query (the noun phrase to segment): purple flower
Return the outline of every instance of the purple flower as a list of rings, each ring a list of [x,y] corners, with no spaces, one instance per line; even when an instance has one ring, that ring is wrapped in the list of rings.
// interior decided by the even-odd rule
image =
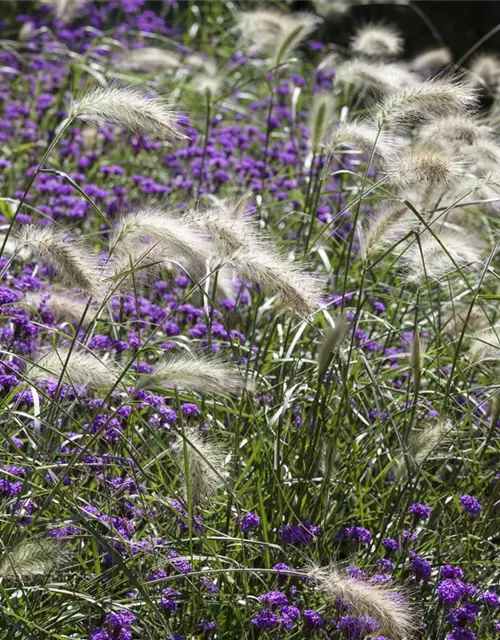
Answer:
[[[295,525],[283,525],[278,531],[278,538],[290,544],[309,544],[313,542],[316,537],[320,535],[320,528],[305,521],[303,524]]]
[[[385,538],[382,540],[382,544],[388,553],[391,553],[396,551],[399,550],[399,543],[395,539],[389,538]]]
[[[494,608],[498,607],[500,604],[500,598],[496,592],[491,591],[487,591],[482,594],[481,599],[484,603],[488,605],[489,607]]]
[[[262,630],[267,630],[272,629],[278,626],[280,622],[280,618],[273,611],[265,609],[261,611],[253,618],[252,618],[251,622],[257,629]]]
[[[451,633],[446,636],[446,640],[476,640],[476,634],[468,628],[456,627]]]
[[[261,521],[259,516],[252,512],[248,512],[241,518],[236,518],[235,521],[240,528],[243,533],[247,533],[251,530],[256,528],[260,526]]]
[[[461,580],[454,578],[456,579],[446,579],[439,582],[436,587],[437,596],[440,601],[447,605],[452,605],[457,603],[466,593],[466,586]]]
[[[455,578],[462,579],[464,576],[463,570],[461,568],[451,565],[442,565],[440,572],[440,578],[442,579],[451,578]]]
[[[303,613],[304,624],[307,628],[312,629],[322,628],[325,623],[324,619],[317,613],[311,609],[306,609]]]
[[[431,513],[431,508],[421,503],[413,503],[409,508],[409,512],[413,517],[415,521],[425,519],[429,517]]]
[[[270,591],[269,593],[263,594],[259,596],[259,601],[263,604],[273,607],[282,606],[288,604],[288,600],[287,596],[283,593],[279,591]]]
[[[372,541],[372,534],[367,529],[357,526],[345,528],[342,536],[352,541],[358,542],[359,544],[366,545],[370,544]]]
[[[463,513],[469,514],[471,518],[475,518],[479,516],[482,510],[482,508],[478,500],[475,496],[469,495],[464,495],[458,500],[463,510]]]
[[[430,563],[426,560],[419,556],[414,553],[411,557],[411,568],[414,574],[417,581],[428,582],[431,576],[432,569]]]

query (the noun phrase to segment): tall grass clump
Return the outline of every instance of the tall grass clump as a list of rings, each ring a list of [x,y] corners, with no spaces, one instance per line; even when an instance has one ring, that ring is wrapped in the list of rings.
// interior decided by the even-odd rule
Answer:
[[[340,44],[321,41],[352,3],[316,1],[305,14],[282,2],[256,6],[218,2],[163,3],[86,1],[12,4],[3,19],[0,89],[0,317],[0,640],[70,638],[77,640],[170,639],[494,640],[498,636],[500,603],[498,569],[499,465],[499,149],[496,58],[479,44],[466,58],[453,60],[446,42],[411,59],[404,35],[387,23],[362,24]]]

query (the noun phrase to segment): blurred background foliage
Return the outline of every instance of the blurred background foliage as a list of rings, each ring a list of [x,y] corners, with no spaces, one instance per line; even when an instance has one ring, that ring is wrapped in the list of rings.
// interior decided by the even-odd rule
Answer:
[[[452,49],[456,60],[484,38],[487,38],[478,50],[491,52],[500,51],[500,0],[407,0],[352,0],[352,11],[339,23],[326,23],[321,30],[320,38],[328,42],[334,42],[339,45],[347,45],[349,37],[357,27],[372,21],[382,21],[397,25],[405,35],[407,55],[411,56],[423,50],[444,44]],[[239,6],[247,8],[258,6],[282,8],[285,4],[294,10],[307,11],[313,10],[313,0],[222,0],[176,0],[181,10],[195,4],[200,10],[198,15],[205,16],[220,12],[221,8],[226,5]],[[22,14],[30,14],[36,10],[39,0],[0,0],[0,20],[10,19]],[[161,14],[165,0],[147,0],[145,7]],[[108,0],[92,0],[98,5]]]

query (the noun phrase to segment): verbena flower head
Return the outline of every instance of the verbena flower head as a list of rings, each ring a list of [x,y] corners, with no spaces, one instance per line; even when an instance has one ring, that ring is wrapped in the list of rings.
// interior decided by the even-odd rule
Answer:
[[[460,505],[464,513],[468,514],[472,518],[476,518],[480,515],[482,511],[482,507],[479,501],[475,496],[469,495],[462,495],[459,500]]]
[[[431,515],[432,509],[426,505],[419,503],[413,503],[409,508],[409,512],[413,517],[416,521],[426,519]]]

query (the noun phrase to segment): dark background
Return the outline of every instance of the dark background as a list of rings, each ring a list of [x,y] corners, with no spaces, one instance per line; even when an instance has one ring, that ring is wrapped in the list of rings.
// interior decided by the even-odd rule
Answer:
[[[458,59],[499,24],[499,29],[477,51],[500,53],[500,0],[428,0],[413,2],[407,5],[384,3],[353,6],[349,14],[339,22],[328,22],[321,28],[321,39],[341,45],[347,46],[351,35],[357,28],[373,21],[382,21],[399,27],[405,38],[405,56],[410,57],[432,47],[447,45],[452,51],[454,59]],[[293,8],[299,10],[312,10],[312,4],[307,0],[295,0],[292,4]]]
[[[325,40],[344,45],[348,44],[349,37],[356,28],[368,22],[381,20],[398,25],[405,36],[406,52],[409,56],[429,48],[445,44],[451,48],[454,54],[455,60],[464,54],[491,30],[500,24],[500,0],[414,0],[413,6],[396,6],[390,3],[367,6],[358,6],[353,1],[353,8],[347,19],[338,25],[330,24],[323,28],[322,36]],[[0,0],[0,19],[19,14],[31,13],[35,4],[34,0]],[[498,32],[482,45],[480,51],[500,52],[500,27]],[[244,8],[259,6],[269,7],[276,4],[270,0],[233,0],[234,4]],[[311,0],[285,0],[293,9],[311,10],[312,6]],[[197,0],[197,5],[202,5],[205,16],[215,6],[224,0]],[[148,7],[156,11],[161,11],[164,0],[148,0]],[[423,13],[434,26],[440,37],[434,36],[418,12]],[[180,7],[188,5],[188,0],[178,0]],[[107,0],[93,0],[101,4]]]

